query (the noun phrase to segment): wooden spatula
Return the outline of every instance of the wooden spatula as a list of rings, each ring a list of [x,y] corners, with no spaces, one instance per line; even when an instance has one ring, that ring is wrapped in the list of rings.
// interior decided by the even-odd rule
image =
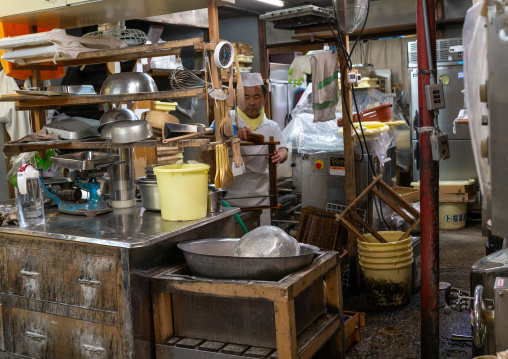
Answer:
[[[234,55],[235,62],[235,66],[237,74],[237,92],[236,90],[237,105],[242,109],[246,108],[245,107],[245,96],[243,84],[240,71],[240,68],[237,56],[238,51],[235,51],[235,57]]]

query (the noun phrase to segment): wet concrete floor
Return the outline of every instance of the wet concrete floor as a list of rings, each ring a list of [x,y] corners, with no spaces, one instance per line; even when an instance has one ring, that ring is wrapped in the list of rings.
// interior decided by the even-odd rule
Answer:
[[[400,307],[386,309],[373,307],[368,302],[365,293],[344,296],[344,310],[359,311],[364,312],[366,316],[366,326],[361,329],[361,341],[353,346],[347,353],[347,359],[374,358],[386,359],[391,358],[421,358],[420,352],[421,348],[420,335],[421,327],[420,318],[421,291],[413,294],[409,304]],[[440,281],[450,283],[455,287],[469,291],[469,269],[479,259],[485,256],[485,242],[486,238],[481,236],[481,227],[477,224],[458,231],[440,231]],[[452,311],[448,314],[444,313],[444,299],[441,294],[439,315],[440,319],[440,358],[471,358],[471,342],[451,341],[452,334],[471,335],[469,311]]]

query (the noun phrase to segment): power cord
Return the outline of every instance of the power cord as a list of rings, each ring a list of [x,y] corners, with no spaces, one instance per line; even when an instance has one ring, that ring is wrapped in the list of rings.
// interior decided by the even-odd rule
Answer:
[[[337,30],[337,35],[335,32],[331,25],[330,21],[327,22],[332,33],[335,38],[340,45],[345,59],[346,59],[346,63],[341,72],[342,74],[346,74],[346,67],[350,72],[352,68],[352,63],[351,56],[362,35],[366,25],[370,9],[370,0],[367,4],[367,10],[366,17],[359,34],[356,39],[349,54],[341,38],[338,34],[340,31],[335,6],[334,11],[335,16],[334,20],[334,24]],[[358,117],[358,121],[363,140],[363,144],[351,118],[351,113],[347,105],[347,101],[344,101],[345,107],[349,121],[359,141],[361,150],[361,161],[364,157],[364,147],[367,154],[368,162],[371,168],[372,173],[376,174],[376,172],[370,153],[363,129],[360,112],[357,103],[354,87],[352,87],[352,95],[356,112]],[[378,217],[382,219],[387,229],[389,230],[389,226],[384,216],[382,209],[381,201],[378,197],[378,204],[374,197],[374,204]],[[345,99],[345,76],[341,76],[342,90],[342,95]]]

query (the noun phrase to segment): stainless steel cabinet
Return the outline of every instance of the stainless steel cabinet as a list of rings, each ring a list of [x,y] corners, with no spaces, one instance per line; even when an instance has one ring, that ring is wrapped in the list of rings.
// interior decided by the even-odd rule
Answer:
[[[271,113],[272,117],[271,119],[277,123],[282,131],[285,127],[289,118],[289,116],[296,105],[296,101],[295,101],[297,93],[302,90],[300,87],[294,87],[288,83],[290,65],[273,63],[270,63],[270,77]]]

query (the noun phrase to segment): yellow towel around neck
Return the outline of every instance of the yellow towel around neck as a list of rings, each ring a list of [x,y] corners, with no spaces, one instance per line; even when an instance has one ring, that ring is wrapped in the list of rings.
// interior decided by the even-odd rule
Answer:
[[[253,131],[254,131],[260,126],[264,119],[264,107],[262,108],[258,117],[254,119],[252,119],[248,116],[238,107],[237,106],[237,111],[240,116],[247,124],[249,128]]]

